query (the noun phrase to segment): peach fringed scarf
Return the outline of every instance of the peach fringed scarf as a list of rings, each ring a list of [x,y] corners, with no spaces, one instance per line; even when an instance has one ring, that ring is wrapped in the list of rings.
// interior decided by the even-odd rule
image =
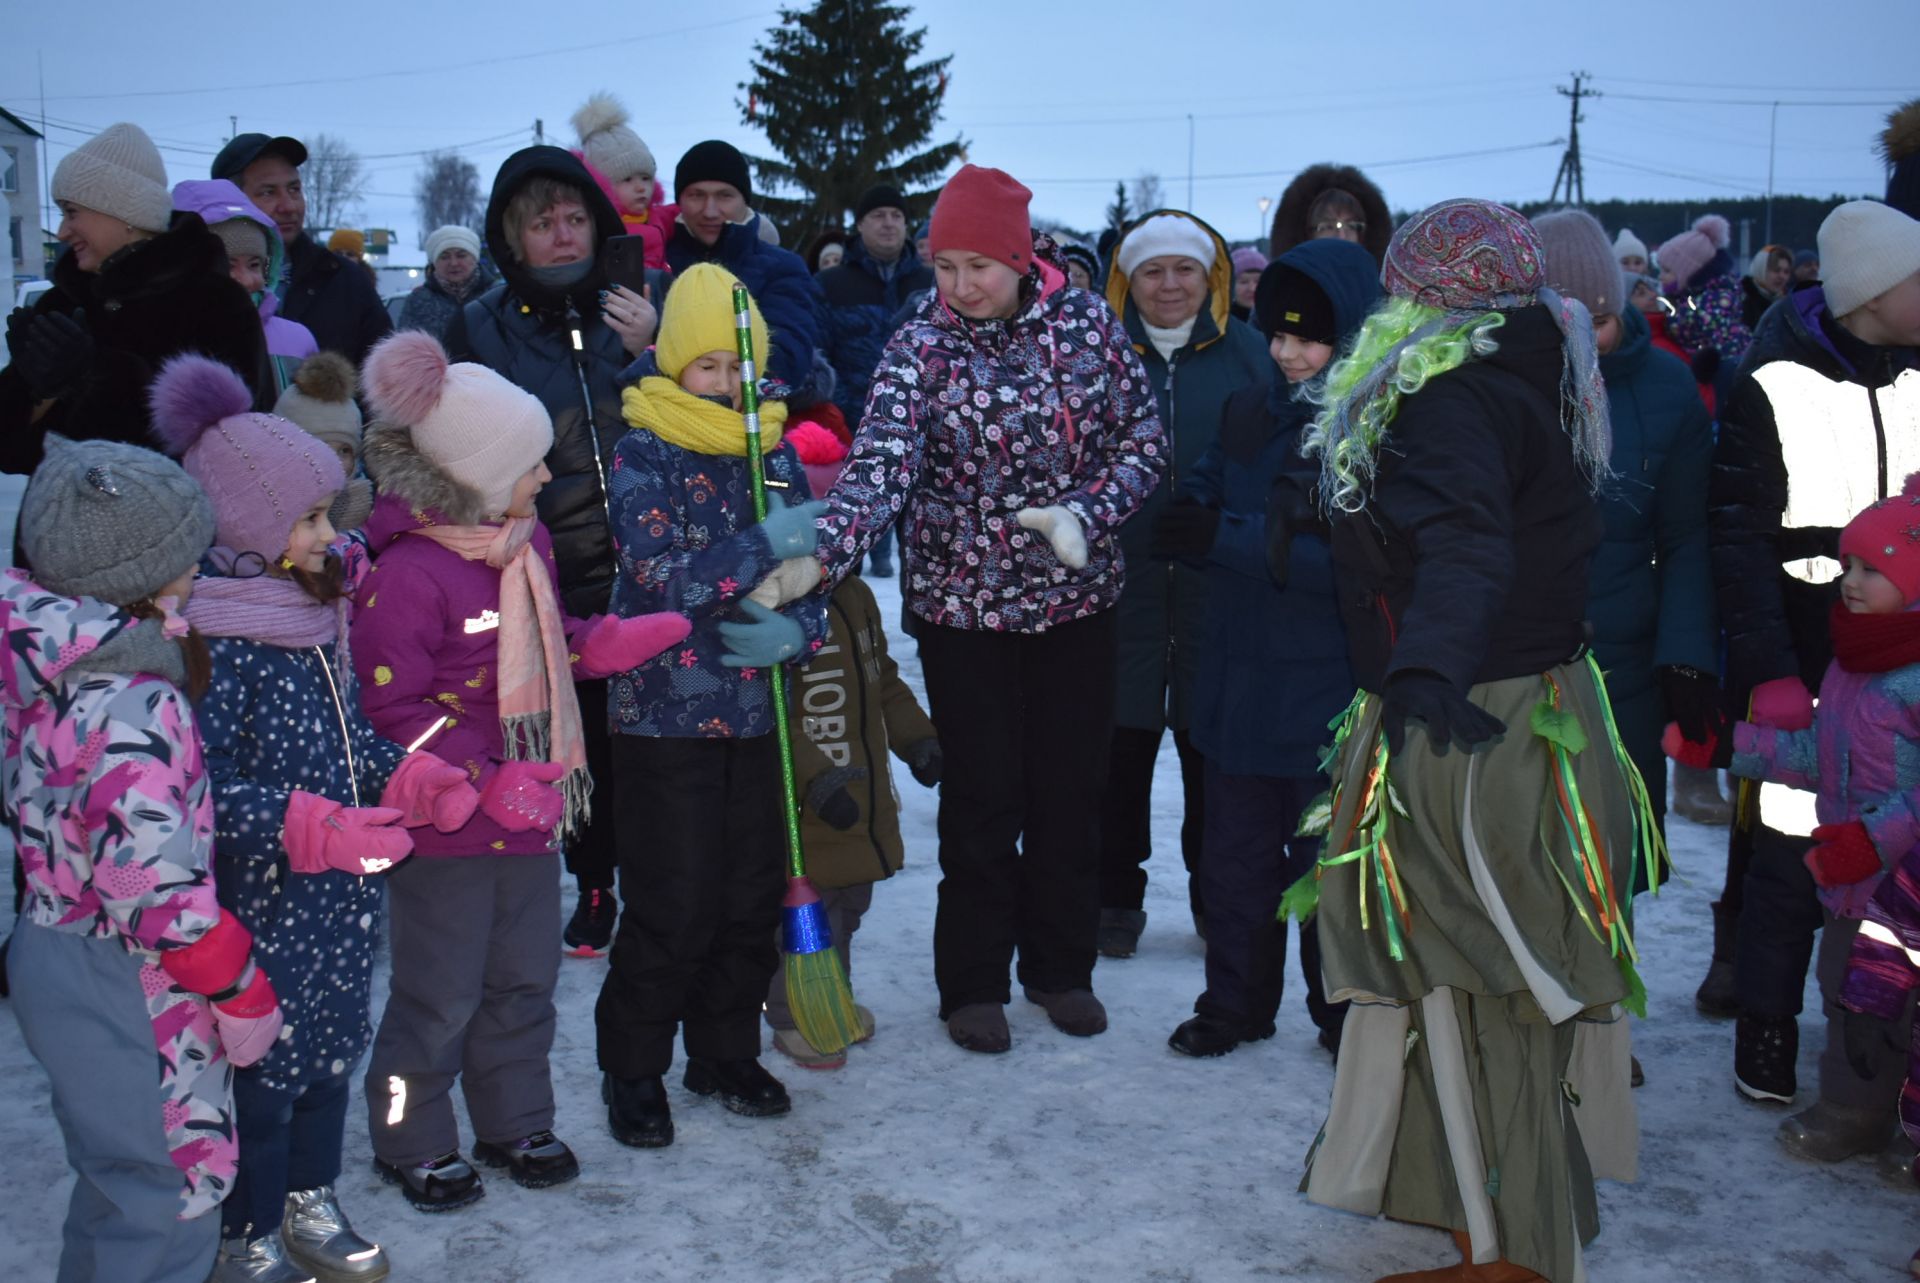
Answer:
[[[511,760],[542,760],[564,765],[568,770],[561,783],[566,802],[559,834],[562,842],[577,835],[588,821],[591,778],[587,768],[581,716],[571,676],[569,649],[557,593],[544,559],[531,546],[533,518],[511,518],[498,525],[433,525],[410,532],[430,539],[467,560],[482,561],[501,572],[497,681],[505,757]]]

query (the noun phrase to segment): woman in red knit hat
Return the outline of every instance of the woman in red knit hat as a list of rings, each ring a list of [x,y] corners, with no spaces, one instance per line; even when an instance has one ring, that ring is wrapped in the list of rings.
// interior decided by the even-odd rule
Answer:
[[[1029,228],[1027,189],[1002,171],[968,165],[941,192],[931,228],[937,289],[895,334],[881,357],[844,474],[829,494],[817,555],[831,584],[848,575],[881,532],[901,520],[905,594],[945,759],[939,822],[942,873],[934,941],[941,1014],[958,1046],[997,1053],[1012,1046],[1005,1013],[1014,954],[1024,992],[1068,1035],[1104,1032],[1107,1014],[1090,988],[1098,917],[1097,810],[1112,719],[1115,653],[1113,613],[1124,575],[1115,533],[1154,490],[1163,468],[1164,439],[1151,388],[1123,328],[1094,294],[1070,289],[1053,241]]]

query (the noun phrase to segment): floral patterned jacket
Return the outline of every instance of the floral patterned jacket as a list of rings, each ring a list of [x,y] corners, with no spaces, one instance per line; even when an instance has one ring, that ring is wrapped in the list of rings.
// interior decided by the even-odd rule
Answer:
[[[1049,238],[1039,235],[1023,302],[1010,320],[961,318],[933,292],[886,344],[845,470],[829,496],[819,555],[833,583],[848,574],[878,534],[901,519],[906,607],[927,622],[963,629],[1036,633],[1113,607],[1121,592],[1125,567],[1115,532],[1152,494],[1165,467],[1166,441],[1149,379],[1123,325],[1104,300],[1090,292],[1066,287]],[[1077,571],[1062,564],[1044,537],[1017,524],[1019,509],[1063,505],[1079,520],[1088,544],[1088,563]]]
[[[160,952],[194,943],[220,917],[212,873],[214,810],[194,715],[185,694],[164,678],[88,670],[85,659],[135,622],[123,611],[93,600],[63,598],[36,586],[19,570],[0,571],[0,707],[4,707],[6,817],[26,876],[28,919],[47,929],[118,941],[135,958],[156,1048],[155,1101],[174,1161],[183,1175],[182,1220],[215,1208],[230,1187],[237,1163],[230,1071],[205,999],[176,986],[158,964]]]

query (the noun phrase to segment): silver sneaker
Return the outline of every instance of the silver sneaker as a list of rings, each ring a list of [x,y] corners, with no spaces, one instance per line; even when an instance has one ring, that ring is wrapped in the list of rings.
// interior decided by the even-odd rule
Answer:
[[[312,1274],[285,1259],[278,1236],[269,1235],[254,1239],[231,1239],[222,1241],[209,1283],[317,1283]]]
[[[341,1210],[331,1185],[288,1194],[281,1232],[289,1259],[316,1275],[319,1283],[374,1283],[389,1276],[390,1262],[383,1249],[357,1234]]]

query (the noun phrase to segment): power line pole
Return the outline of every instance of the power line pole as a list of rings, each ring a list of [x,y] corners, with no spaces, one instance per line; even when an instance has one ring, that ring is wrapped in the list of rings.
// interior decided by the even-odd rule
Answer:
[[[545,141],[544,135],[543,120],[537,117],[534,123],[534,135],[536,145],[544,145]]]
[[[1549,204],[1560,203],[1563,183],[1566,194],[1566,204],[1585,205],[1584,174],[1579,143],[1578,126],[1582,122],[1581,99],[1603,96],[1597,91],[1583,86],[1583,82],[1592,80],[1591,73],[1575,72],[1572,76],[1572,88],[1557,86],[1555,91],[1571,100],[1571,115],[1568,142],[1549,197]]]

